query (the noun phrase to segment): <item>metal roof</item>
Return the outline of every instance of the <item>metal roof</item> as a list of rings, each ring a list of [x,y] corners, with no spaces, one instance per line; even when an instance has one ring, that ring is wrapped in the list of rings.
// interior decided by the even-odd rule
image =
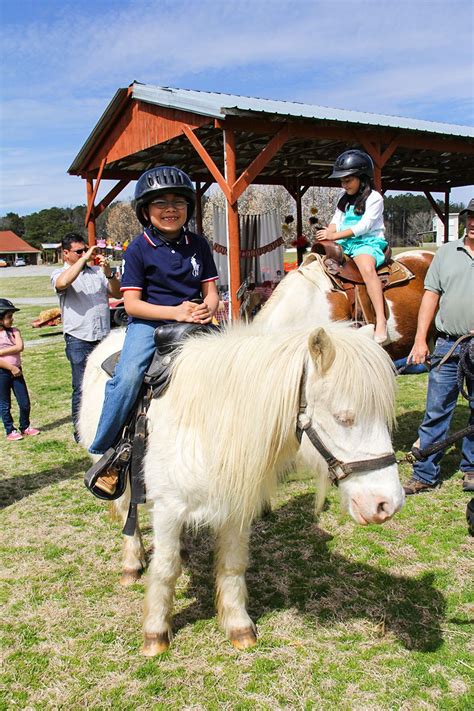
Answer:
[[[474,127],[413,119],[402,117],[338,109],[316,105],[227,94],[155,86],[133,82],[132,87],[132,97],[142,101],[170,108],[177,109],[215,118],[223,118],[227,115],[243,115],[249,112],[277,116],[344,122],[445,134],[456,136],[474,137]]]
[[[69,174],[95,178],[102,163],[104,179],[135,180],[145,169],[164,164],[178,165],[196,181],[203,183],[214,182],[214,178],[183,132],[184,124],[190,128],[220,172],[224,175],[224,127],[234,130],[237,175],[241,175],[264,149],[278,130],[287,126],[290,134],[282,148],[260,169],[252,183],[285,185],[293,190],[297,185],[332,186],[340,184],[329,177],[330,167],[338,155],[349,147],[360,147],[365,150],[371,144],[391,153],[382,168],[383,188],[390,190],[443,191],[457,186],[474,184],[474,127],[337,109],[299,103],[134,83],[117,91],[71,165]]]

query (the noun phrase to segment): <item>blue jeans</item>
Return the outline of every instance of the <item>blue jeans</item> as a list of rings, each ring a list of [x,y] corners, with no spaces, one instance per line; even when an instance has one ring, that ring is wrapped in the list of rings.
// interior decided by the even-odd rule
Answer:
[[[454,343],[438,337],[431,360],[433,365],[429,375],[425,416],[418,431],[421,450],[443,440],[447,435],[459,392],[457,380],[457,370],[459,358],[460,346],[457,347],[454,353],[444,365],[437,371],[437,365],[445,354],[449,351]],[[413,469],[414,478],[427,484],[434,485],[439,483],[440,475],[440,468],[439,463],[443,455],[442,451],[432,455],[422,462],[415,462]],[[462,456],[460,466],[461,472],[474,472],[474,436],[463,438],[462,445]],[[470,402],[470,410],[469,425],[474,425],[474,403]],[[472,397],[473,389],[473,381],[468,379],[467,384],[468,393]]]
[[[26,384],[23,376],[14,377],[10,371],[6,369],[0,368],[0,413],[7,435],[11,433],[15,428],[11,412],[11,392],[13,391],[19,407],[19,427],[22,432],[30,426],[30,400]]]
[[[100,341],[86,341],[75,337],[69,334],[65,334],[65,340],[66,346],[65,350],[66,356],[70,363],[72,374],[72,418],[74,430],[74,438],[78,441],[77,427],[82,390],[82,385],[84,373],[88,357]]]
[[[396,360],[393,362],[394,366],[397,370],[403,369],[399,375],[407,375],[424,373],[428,372],[428,367],[424,364],[415,364],[411,363],[407,366],[407,357]]]
[[[109,448],[114,446],[130,412],[137,398],[144,375],[151,362],[155,350],[154,337],[154,331],[160,322],[140,320],[131,322],[127,329],[124,345],[113,376],[106,384],[104,401],[102,411],[94,441],[89,448],[89,452],[95,454],[102,454]]]

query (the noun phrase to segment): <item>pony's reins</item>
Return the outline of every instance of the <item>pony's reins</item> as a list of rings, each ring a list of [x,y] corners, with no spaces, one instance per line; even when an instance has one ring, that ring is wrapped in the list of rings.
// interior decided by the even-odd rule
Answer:
[[[305,393],[305,387],[307,375],[306,367],[305,365],[300,387],[300,394],[299,411],[297,419],[296,436],[300,443],[305,432],[314,447],[321,455],[328,465],[328,472],[330,480],[336,487],[340,481],[355,473],[368,471],[378,468],[382,469],[398,462],[394,452],[384,454],[376,458],[349,462],[344,462],[336,458],[332,453],[324,444],[312,425],[312,419],[306,414],[307,404]]]

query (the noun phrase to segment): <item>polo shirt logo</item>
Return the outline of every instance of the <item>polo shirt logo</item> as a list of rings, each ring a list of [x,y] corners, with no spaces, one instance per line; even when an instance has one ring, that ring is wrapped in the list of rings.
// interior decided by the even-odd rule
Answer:
[[[192,274],[194,277],[199,276],[200,270],[200,266],[196,259],[196,254],[194,254],[191,258]]]

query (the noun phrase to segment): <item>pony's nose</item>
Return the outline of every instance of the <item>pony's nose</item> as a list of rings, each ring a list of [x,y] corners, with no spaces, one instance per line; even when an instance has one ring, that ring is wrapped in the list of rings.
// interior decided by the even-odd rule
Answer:
[[[379,500],[376,505],[376,510],[372,520],[376,523],[382,523],[389,519],[394,515],[395,511],[395,507],[385,500]]]

